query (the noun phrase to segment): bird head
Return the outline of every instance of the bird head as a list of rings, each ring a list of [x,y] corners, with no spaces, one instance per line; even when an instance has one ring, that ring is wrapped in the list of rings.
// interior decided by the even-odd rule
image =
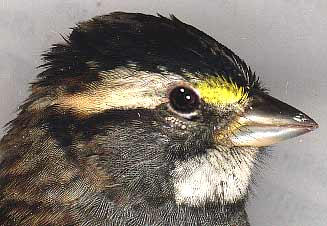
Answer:
[[[265,154],[265,147],[313,130],[318,126],[311,118],[298,110],[268,95],[258,78],[242,60],[229,49],[197,29],[180,21],[173,16],[169,19],[165,17],[116,12],[109,15],[96,17],[89,21],[78,24],[69,36],[64,38],[67,43],[54,45],[50,51],[44,54],[44,70],[32,85],[32,94],[22,107],[18,116],[11,124],[11,128],[2,142],[2,149],[11,150],[15,148],[15,154],[5,151],[2,177],[16,181],[15,187],[6,182],[1,189],[8,194],[24,193],[24,200],[31,202],[37,198],[38,202],[50,204],[56,202],[64,206],[72,203],[79,217],[116,215],[116,220],[126,218],[128,214],[122,212],[118,213],[114,210],[135,211],[145,219],[159,208],[194,209],[211,206],[223,208],[244,205],[253,177],[253,173]],[[19,179],[23,174],[28,178],[23,182]],[[10,140],[14,137],[20,138],[15,142]]]

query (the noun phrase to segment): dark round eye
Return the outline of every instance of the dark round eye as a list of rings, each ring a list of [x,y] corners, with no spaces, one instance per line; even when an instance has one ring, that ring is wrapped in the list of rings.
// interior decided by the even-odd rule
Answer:
[[[198,109],[199,105],[200,102],[199,97],[195,91],[190,88],[189,88],[182,86],[178,86],[171,90],[169,97],[171,107],[176,111],[184,114],[191,113],[197,109]]]

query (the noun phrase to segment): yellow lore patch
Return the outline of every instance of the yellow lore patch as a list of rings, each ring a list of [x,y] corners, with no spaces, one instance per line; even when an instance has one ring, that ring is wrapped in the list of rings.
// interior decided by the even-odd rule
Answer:
[[[240,102],[246,99],[248,95],[245,91],[243,87],[240,87],[235,83],[224,78],[220,77],[211,77],[203,81],[194,84],[200,94],[201,97],[205,102],[216,105],[226,105],[235,103]]]

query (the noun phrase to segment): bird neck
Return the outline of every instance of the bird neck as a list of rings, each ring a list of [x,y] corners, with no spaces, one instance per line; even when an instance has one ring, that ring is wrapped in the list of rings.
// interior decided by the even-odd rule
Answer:
[[[94,222],[98,225],[114,224],[115,225],[206,225],[229,226],[233,225],[242,226],[249,226],[247,215],[245,211],[245,200],[233,204],[224,206],[212,204],[210,205],[198,207],[192,207],[184,205],[178,205],[172,200],[145,200],[141,197],[134,196],[133,201],[129,200],[126,205],[121,205],[108,200],[108,197],[102,196],[98,194],[89,199],[81,199],[81,204],[79,208],[77,204],[80,213],[85,213],[84,217],[90,222]],[[99,209],[102,205],[103,210],[107,214],[100,216],[101,209]]]

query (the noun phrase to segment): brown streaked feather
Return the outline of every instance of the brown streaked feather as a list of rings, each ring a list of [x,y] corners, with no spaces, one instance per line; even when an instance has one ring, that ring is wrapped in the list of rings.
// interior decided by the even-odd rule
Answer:
[[[80,93],[72,94],[64,94],[57,99],[54,103],[63,109],[68,109],[74,112],[78,113],[78,115],[83,116],[99,113],[112,109],[134,109],[138,108],[153,109],[159,105],[168,101],[167,96],[167,89],[174,84],[184,80],[182,77],[175,75],[165,75],[140,71],[136,71],[129,69],[119,69],[109,72],[102,72],[101,75],[102,79],[88,85],[86,90]],[[115,79],[113,79],[117,73],[122,77]],[[129,77],[123,77],[128,73]]]

